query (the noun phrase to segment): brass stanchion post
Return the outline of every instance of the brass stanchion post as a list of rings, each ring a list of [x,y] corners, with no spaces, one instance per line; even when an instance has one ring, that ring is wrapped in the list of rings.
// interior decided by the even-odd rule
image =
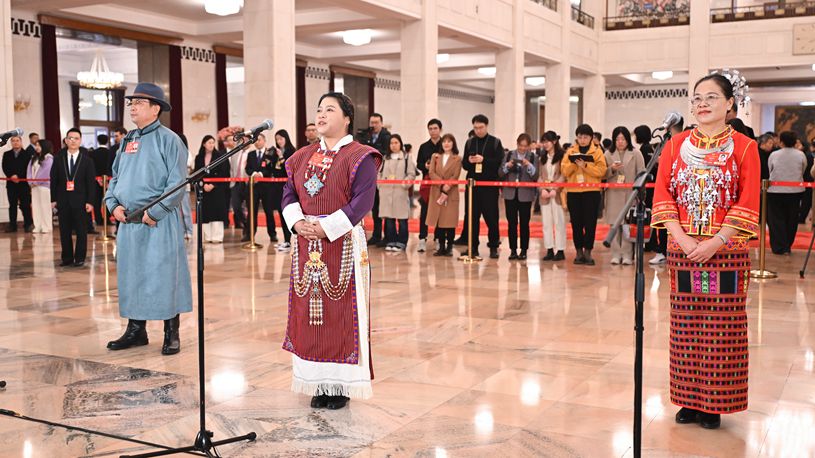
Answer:
[[[106,206],[103,199],[101,207],[101,210],[103,218],[103,234],[99,240],[103,242],[107,242],[114,241],[115,237],[108,235],[107,224],[108,217],[107,210]],[[106,196],[108,178],[107,175],[102,175],[103,198],[105,194]]]
[[[751,278],[764,279],[769,279],[776,278],[777,274],[774,272],[765,270],[766,246],[765,248],[766,240],[767,198],[767,192],[769,185],[769,180],[762,180],[761,189],[761,210],[759,243],[759,270],[751,270],[750,275]]]
[[[249,227],[250,241],[242,246],[242,249],[250,251],[256,251],[263,246],[259,244],[256,244],[254,239],[255,235],[255,220],[254,197],[254,186],[255,178],[254,175],[249,177]]]
[[[477,263],[483,260],[481,257],[473,255],[473,197],[474,179],[470,178],[467,183],[468,211],[468,251],[466,256],[459,257],[459,260],[467,264]]]

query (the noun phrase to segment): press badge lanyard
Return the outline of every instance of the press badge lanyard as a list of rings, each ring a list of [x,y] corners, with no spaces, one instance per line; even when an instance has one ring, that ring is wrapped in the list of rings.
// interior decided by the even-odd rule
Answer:
[[[71,154],[66,151],[65,161],[64,165],[66,174],[66,191],[75,191],[75,186],[74,177],[78,168],[80,161],[82,157],[78,152],[76,155],[76,159],[74,162],[73,171],[73,175],[70,171],[68,165],[70,160]]]

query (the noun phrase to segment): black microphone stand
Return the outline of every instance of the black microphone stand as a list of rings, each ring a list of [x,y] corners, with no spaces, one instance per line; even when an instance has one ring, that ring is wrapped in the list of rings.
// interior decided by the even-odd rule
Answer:
[[[127,215],[127,223],[140,223],[145,211],[190,184],[194,184],[196,196],[197,256],[197,287],[198,349],[199,405],[200,428],[194,440],[193,445],[189,446],[136,455],[122,455],[122,458],[142,458],[162,456],[182,453],[201,452],[209,458],[220,457],[215,447],[221,445],[243,441],[254,441],[257,436],[254,431],[244,435],[216,441],[212,441],[214,433],[206,429],[205,382],[205,342],[204,319],[204,263],[202,209],[203,197],[203,179],[212,169],[227,161],[230,157],[256,142],[260,131],[245,135],[240,135],[242,141],[233,149],[192,174],[186,180],[153,201]]]
[[[633,189],[626,203],[611,227],[603,245],[609,248],[629,213],[636,219],[637,226],[635,248],[636,269],[634,298],[635,302],[635,326],[634,403],[633,447],[635,458],[641,458],[642,401],[643,383],[643,349],[645,284],[644,265],[644,231],[646,219],[650,219],[650,210],[646,205],[646,185],[649,179],[653,177],[652,172],[658,163],[663,148],[670,136],[669,129],[664,137],[657,135],[655,130],[652,134],[652,138],[660,138],[660,143],[651,158],[644,171],[638,174],[633,185]]]
[[[143,207],[127,215],[127,223],[140,223],[145,211],[192,183],[196,188],[197,258],[198,325],[199,402],[200,428],[192,446],[176,448],[123,436],[64,424],[27,416],[11,410],[0,408],[0,415],[47,425],[130,442],[164,450],[138,455],[122,455],[121,458],[141,458],[163,456],[182,453],[211,458],[220,457],[215,446],[247,440],[254,441],[258,435],[254,432],[241,436],[212,442],[213,433],[206,429],[205,406],[204,296],[203,272],[204,266],[202,227],[203,178],[208,174],[210,170],[228,160],[232,156],[255,142],[260,131],[249,134],[237,134],[236,139],[241,138],[242,142],[233,149],[188,177],[185,181]],[[5,381],[0,381],[0,390],[5,388]],[[5,144],[3,140],[0,145]]]

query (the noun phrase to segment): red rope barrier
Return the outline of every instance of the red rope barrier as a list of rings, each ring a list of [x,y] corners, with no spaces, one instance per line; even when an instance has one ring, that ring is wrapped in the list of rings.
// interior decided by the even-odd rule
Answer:
[[[634,185],[627,183],[598,183],[532,182],[484,181],[474,181],[476,187],[534,187],[541,188],[589,188],[612,189],[630,189]],[[417,185],[467,185],[467,180],[387,180],[377,180],[377,184],[406,185],[410,184]],[[815,188],[815,182],[770,181],[769,186],[780,186],[806,188]],[[205,178],[203,182],[212,183],[239,182],[249,182],[249,178],[236,178]],[[0,181],[25,182],[48,182],[50,178],[20,178],[14,179],[7,177],[0,177]],[[255,178],[256,183],[265,182],[286,183],[288,178],[263,178]],[[96,176],[97,181],[104,179],[108,181],[113,177],[105,176]],[[655,184],[649,183],[645,186],[652,189]]]

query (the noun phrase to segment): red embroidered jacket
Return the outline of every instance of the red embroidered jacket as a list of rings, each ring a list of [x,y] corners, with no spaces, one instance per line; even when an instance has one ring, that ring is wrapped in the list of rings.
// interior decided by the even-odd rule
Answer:
[[[714,236],[724,225],[739,230],[737,237],[748,237],[757,234],[759,226],[760,182],[760,163],[756,141],[732,130],[729,126],[723,132],[709,138],[696,129],[684,132],[672,138],[665,146],[660,159],[653,201],[651,227],[664,228],[667,221],[678,221],[688,235]],[[686,164],[680,151],[684,142],[710,153],[700,156],[704,164],[709,164],[708,168]],[[732,154],[721,150],[732,140]]]

